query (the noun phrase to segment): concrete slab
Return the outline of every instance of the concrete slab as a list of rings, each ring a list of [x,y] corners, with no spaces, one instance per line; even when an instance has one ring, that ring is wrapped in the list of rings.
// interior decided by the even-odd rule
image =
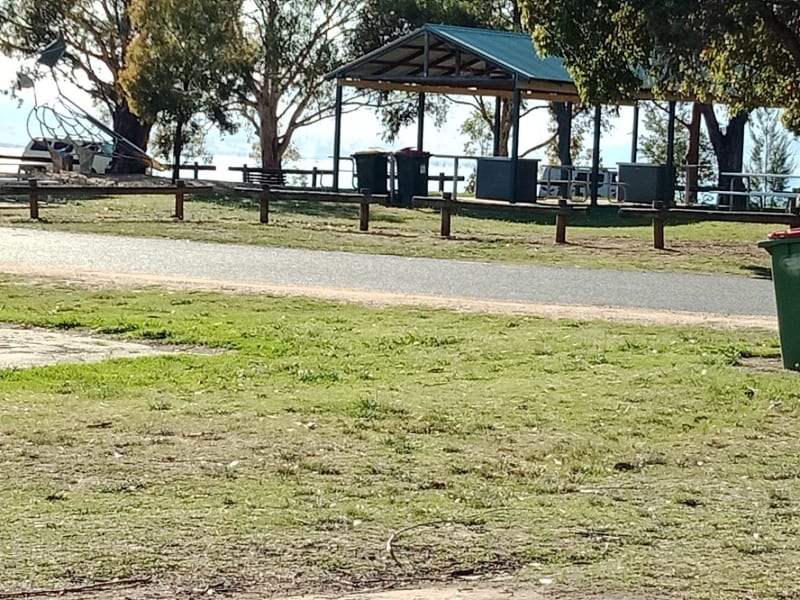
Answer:
[[[162,348],[139,343],[115,340],[102,337],[67,331],[56,331],[48,329],[20,327],[0,324],[0,369],[25,368],[61,363],[76,363],[99,362],[114,358],[151,356],[171,353],[175,350],[167,347]]]

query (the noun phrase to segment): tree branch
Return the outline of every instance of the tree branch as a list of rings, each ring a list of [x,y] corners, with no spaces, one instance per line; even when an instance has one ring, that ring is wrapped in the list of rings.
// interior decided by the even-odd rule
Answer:
[[[796,31],[791,28],[788,24],[776,15],[771,5],[776,3],[763,1],[758,5],[758,12],[765,24],[768,28],[782,44],[792,57],[796,66],[800,66],[800,40],[797,35]]]

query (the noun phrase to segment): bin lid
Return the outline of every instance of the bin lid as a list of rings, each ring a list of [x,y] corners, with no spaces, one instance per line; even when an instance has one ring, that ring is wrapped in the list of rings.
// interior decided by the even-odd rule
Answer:
[[[383,150],[376,148],[371,148],[364,150],[358,151],[353,153],[352,156],[365,155],[385,155],[390,154]]]
[[[411,155],[426,156],[430,156],[429,152],[423,150],[419,150],[414,147],[407,147],[395,151],[394,154]]]
[[[800,228],[790,228],[786,230],[773,232],[768,235],[768,239],[779,239],[796,238],[800,238]]]
[[[764,240],[758,243],[758,247],[770,250],[768,249],[786,242],[796,241],[794,240],[800,241],[800,228],[788,228],[790,229],[770,233],[767,240]]]

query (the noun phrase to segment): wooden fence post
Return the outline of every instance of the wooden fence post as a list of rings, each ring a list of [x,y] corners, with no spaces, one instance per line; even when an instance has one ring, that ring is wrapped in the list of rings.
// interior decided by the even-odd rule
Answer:
[[[450,203],[452,196],[450,193],[444,192],[443,197],[444,203],[441,209],[441,220],[440,233],[441,237],[449,238],[451,235],[451,225],[452,207]]]
[[[663,250],[665,247],[664,225],[665,227],[667,205],[659,201],[653,202],[653,208],[658,211],[654,216],[652,221],[653,225],[654,248]]]
[[[445,182],[445,173],[443,172],[439,172],[438,180],[438,184],[439,192],[443,193],[444,192]]]
[[[197,180],[199,179],[199,165],[197,161],[195,161],[193,166],[194,170],[194,179]]]
[[[566,199],[561,198],[558,202],[558,210],[556,214],[556,243],[561,244],[566,244],[566,238],[567,216],[569,210]]]
[[[662,214],[654,216],[652,221],[653,225],[654,247],[656,249],[665,249],[665,239],[664,232],[665,220]]]
[[[360,217],[359,230],[365,233],[369,228],[369,222],[370,202],[372,198],[372,194],[370,188],[365,188],[360,190],[364,197],[363,201],[360,204],[359,219]]]
[[[183,180],[179,180],[176,182],[177,190],[175,196],[175,218],[182,221],[184,218],[184,193],[185,183]]]
[[[260,223],[265,224],[269,224],[269,201],[270,191],[268,187],[264,187],[260,196]]]
[[[312,169],[312,182],[311,187],[316,189],[317,185],[318,173],[318,169],[315,165]]]
[[[29,179],[29,185],[30,189],[29,194],[29,202],[30,218],[33,220],[39,220],[39,211],[38,198],[37,183],[36,179]]]

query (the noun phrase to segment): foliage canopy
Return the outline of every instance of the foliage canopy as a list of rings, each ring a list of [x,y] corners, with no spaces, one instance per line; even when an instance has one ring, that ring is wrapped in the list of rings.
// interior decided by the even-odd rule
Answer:
[[[656,95],[663,97],[683,97],[731,105],[734,113],[762,106],[785,106],[784,121],[794,132],[800,131],[800,99],[797,94],[800,65],[800,2],[793,0],[770,1],[764,0],[629,0],[523,0],[525,18],[538,48],[545,53],[563,57],[584,99],[592,103],[605,103],[633,98],[645,79]]]

